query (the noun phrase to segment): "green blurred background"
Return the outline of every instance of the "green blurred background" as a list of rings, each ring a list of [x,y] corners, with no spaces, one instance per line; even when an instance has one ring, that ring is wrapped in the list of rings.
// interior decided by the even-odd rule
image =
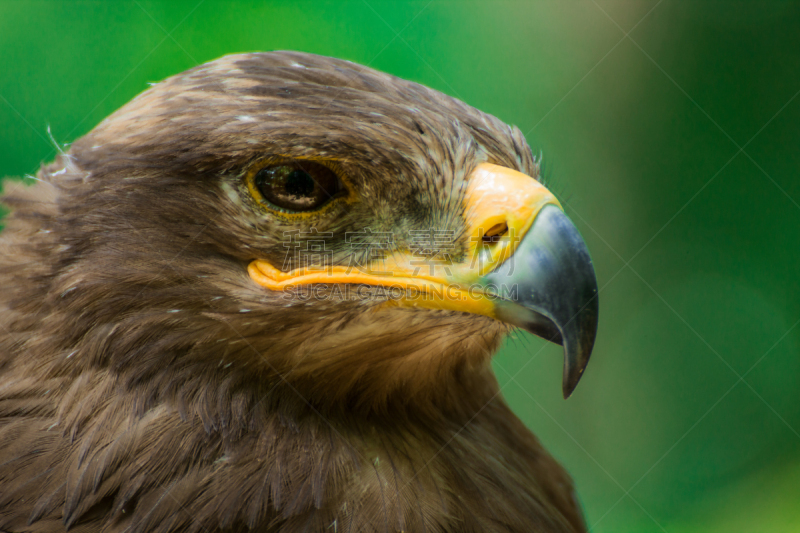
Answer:
[[[600,280],[601,321],[596,349],[584,380],[566,403],[560,395],[560,349],[523,334],[509,341],[494,363],[506,397],[516,411],[574,476],[593,532],[742,532],[800,531],[800,290],[800,96],[800,4],[795,2],[591,1],[470,1],[464,0],[287,2],[151,1],[0,1],[0,175],[27,175],[56,154],[46,130],[60,143],[72,142],[151,83],[227,53],[291,48],[344,58],[429,85],[518,126],[544,158],[547,179],[588,242]]]

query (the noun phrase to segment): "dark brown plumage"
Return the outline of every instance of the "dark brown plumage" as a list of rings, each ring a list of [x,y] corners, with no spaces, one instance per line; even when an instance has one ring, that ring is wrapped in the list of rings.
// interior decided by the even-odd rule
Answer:
[[[369,229],[393,233],[398,245],[408,245],[413,230],[436,227],[453,233],[455,255],[465,250],[465,180],[478,164],[489,161],[537,177],[538,167],[520,131],[439,92],[344,61],[300,53],[280,52],[226,57],[161,82],[127,104],[39,171],[35,186],[6,181],[4,201],[13,210],[0,237],[0,531],[147,531],[568,532],[585,530],[569,477],[505,405],[488,362],[508,326],[483,316],[455,312],[381,307],[386,297],[370,293],[351,299],[296,300],[254,284],[246,269],[254,258],[281,265],[286,254],[284,232],[313,227],[329,233],[333,261],[342,261],[348,251],[344,233]],[[248,194],[241,179],[259,160],[272,157],[335,159],[359,198],[299,221],[262,210]]]

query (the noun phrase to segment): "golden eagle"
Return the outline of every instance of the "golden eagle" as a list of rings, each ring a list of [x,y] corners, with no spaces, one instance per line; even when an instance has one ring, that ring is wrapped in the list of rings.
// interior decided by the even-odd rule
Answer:
[[[346,61],[292,51],[225,56],[153,85],[41,168],[33,187],[8,180],[3,202],[12,209],[0,238],[0,530],[11,532],[399,532],[585,532],[570,478],[504,403],[489,363],[504,334],[516,326],[565,346],[564,393],[569,396],[583,372],[594,342],[597,320],[597,285],[586,246],[552,194],[538,182],[539,165],[520,131],[449,96]]]

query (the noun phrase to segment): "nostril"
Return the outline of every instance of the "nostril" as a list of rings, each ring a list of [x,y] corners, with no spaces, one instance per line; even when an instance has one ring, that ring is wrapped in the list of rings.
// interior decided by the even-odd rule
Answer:
[[[483,244],[488,245],[492,245],[497,243],[503,236],[507,234],[508,230],[508,226],[506,222],[502,222],[494,225],[487,230],[482,237]]]

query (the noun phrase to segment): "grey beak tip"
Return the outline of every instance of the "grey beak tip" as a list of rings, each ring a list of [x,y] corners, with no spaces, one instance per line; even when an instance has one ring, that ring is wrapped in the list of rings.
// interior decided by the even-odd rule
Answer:
[[[597,288],[595,288],[591,297],[574,317],[572,327],[565,327],[562,333],[566,339],[564,343],[564,360],[563,391],[565,399],[571,395],[582,377],[591,356],[596,338],[598,310]]]
[[[565,365],[562,388],[564,399],[568,399],[572,394],[577,386],[583,374],[585,368],[585,364],[588,363],[588,357],[582,368],[574,367],[569,369],[565,363]]]

